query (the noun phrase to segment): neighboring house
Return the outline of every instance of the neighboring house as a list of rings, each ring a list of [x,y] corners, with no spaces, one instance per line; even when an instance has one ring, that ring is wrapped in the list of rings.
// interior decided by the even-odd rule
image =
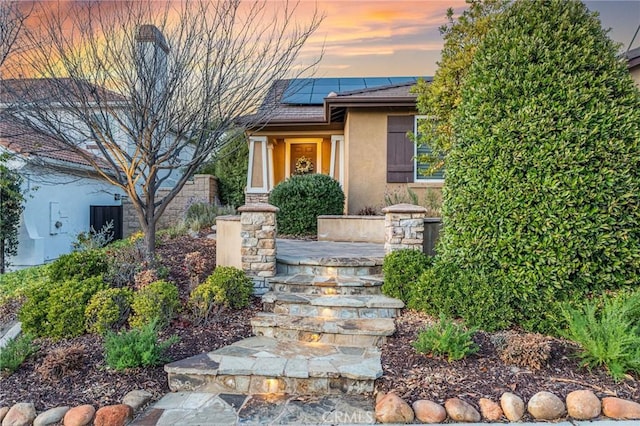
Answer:
[[[303,157],[310,160],[313,165],[313,172],[330,175],[341,183],[346,196],[346,213],[355,214],[366,207],[384,206],[385,194],[404,193],[409,188],[421,196],[429,188],[441,188],[444,182],[442,173],[426,177],[418,172],[427,166],[415,163],[416,146],[407,136],[407,132],[415,132],[417,121],[421,119],[416,110],[416,95],[410,92],[417,81],[416,77],[386,77],[382,78],[326,78],[279,80],[274,83],[257,113],[261,118],[261,123],[247,132],[250,144],[249,167],[246,194],[246,202],[266,201],[272,188],[296,172],[296,165],[304,166],[299,160]]]
[[[628,63],[628,68],[632,78],[635,82],[638,87],[640,87],[640,47],[627,51],[626,55]]]
[[[19,232],[18,255],[10,259],[11,269],[17,269],[49,262],[70,251],[78,233],[87,231],[92,227],[100,229],[105,222],[113,219],[116,226],[121,222],[122,210],[119,193],[114,187],[99,179],[87,161],[64,147],[56,140],[34,132],[22,126],[3,121],[0,125],[0,150],[14,154],[9,165],[22,175],[25,201]]]

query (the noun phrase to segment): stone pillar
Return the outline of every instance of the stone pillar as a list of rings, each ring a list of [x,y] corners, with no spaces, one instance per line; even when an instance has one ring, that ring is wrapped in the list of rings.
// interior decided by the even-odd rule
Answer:
[[[276,207],[265,203],[243,205],[238,210],[241,215],[241,257],[242,269],[254,281],[254,294],[264,294],[268,289],[268,284],[265,279],[276,275],[276,213],[280,210]]]
[[[412,249],[423,250],[424,230],[424,219],[427,212],[426,208],[409,204],[399,204],[384,208],[382,211],[385,215],[385,253],[400,249]]]

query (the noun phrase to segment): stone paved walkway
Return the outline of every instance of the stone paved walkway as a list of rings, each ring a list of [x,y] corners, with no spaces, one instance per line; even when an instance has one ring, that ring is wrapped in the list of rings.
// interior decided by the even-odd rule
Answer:
[[[137,418],[132,424],[136,426],[171,426],[175,425],[188,426],[203,425],[222,426],[239,424],[244,425],[291,425],[370,424],[375,423],[373,398],[359,395],[340,396],[298,397],[259,395],[250,396],[231,394],[226,394],[178,392],[167,394],[150,409]]]
[[[328,257],[359,258],[373,257],[384,258],[384,244],[340,242],[291,240],[287,239],[277,239],[278,259],[297,258],[324,258]]]

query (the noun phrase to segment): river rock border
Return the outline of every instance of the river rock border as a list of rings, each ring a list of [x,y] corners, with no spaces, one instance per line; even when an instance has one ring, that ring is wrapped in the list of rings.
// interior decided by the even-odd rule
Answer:
[[[92,424],[96,426],[124,426],[132,421],[134,414],[144,409],[152,398],[152,394],[143,390],[135,390],[126,394],[123,399],[122,404],[110,405],[102,407],[97,410],[93,405],[86,404],[72,407],[66,406],[53,408],[37,414],[34,404],[30,402],[17,403],[10,407],[0,407],[0,422],[1,426],[14,425],[25,425],[41,426],[62,424],[66,426],[83,426]]]
[[[498,402],[484,397],[472,402],[459,398],[450,398],[442,405],[430,400],[419,400],[410,405],[393,392],[387,393],[380,392],[376,397],[375,416],[379,423],[412,423],[416,420],[425,423],[443,423],[447,418],[454,422],[463,422],[476,423],[481,421],[498,422],[520,422],[527,411],[535,421],[555,421],[567,418],[578,420],[592,420],[603,417],[616,420],[640,420],[640,404],[630,400],[614,397],[605,397],[601,400],[590,390],[578,390],[569,393],[564,401],[559,397],[550,392],[542,391],[533,395],[527,404],[518,395],[508,392],[503,394]]]

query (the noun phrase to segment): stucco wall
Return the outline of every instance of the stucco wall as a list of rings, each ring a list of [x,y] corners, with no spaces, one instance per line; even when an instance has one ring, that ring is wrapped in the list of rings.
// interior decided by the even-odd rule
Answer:
[[[388,110],[359,110],[350,110],[345,125],[345,135],[346,147],[345,151],[347,186],[345,190],[347,197],[347,206],[348,214],[356,214],[367,206],[379,210],[385,206],[385,194],[395,194],[399,196],[407,193],[408,187],[418,195],[420,205],[425,204],[425,198],[441,198],[442,183],[421,182],[405,184],[387,183],[387,172],[386,168],[387,154],[387,122]],[[396,203],[411,202],[408,200],[396,200]],[[426,192],[437,192],[426,197]]]
[[[89,231],[90,227],[90,206],[95,205],[109,206],[121,204],[113,198],[116,191],[111,185],[92,178],[80,178],[59,172],[48,170],[44,173],[27,165],[20,174],[24,177],[23,188],[26,194],[24,209],[20,226],[18,255],[11,259],[12,268],[16,269],[50,262],[71,251],[71,246],[79,233]]]
[[[629,71],[633,80],[635,81],[636,85],[636,86],[640,87],[640,66],[637,66]]]
[[[385,243],[385,237],[384,216],[334,216],[324,215],[318,217],[318,241],[356,242]]]
[[[221,216],[216,219],[217,240],[216,261],[216,265],[221,266],[231,266],[242,269],[241,250],[241,245],[242,241],[241,234],[241,228],[240,215],[236,216]]]

